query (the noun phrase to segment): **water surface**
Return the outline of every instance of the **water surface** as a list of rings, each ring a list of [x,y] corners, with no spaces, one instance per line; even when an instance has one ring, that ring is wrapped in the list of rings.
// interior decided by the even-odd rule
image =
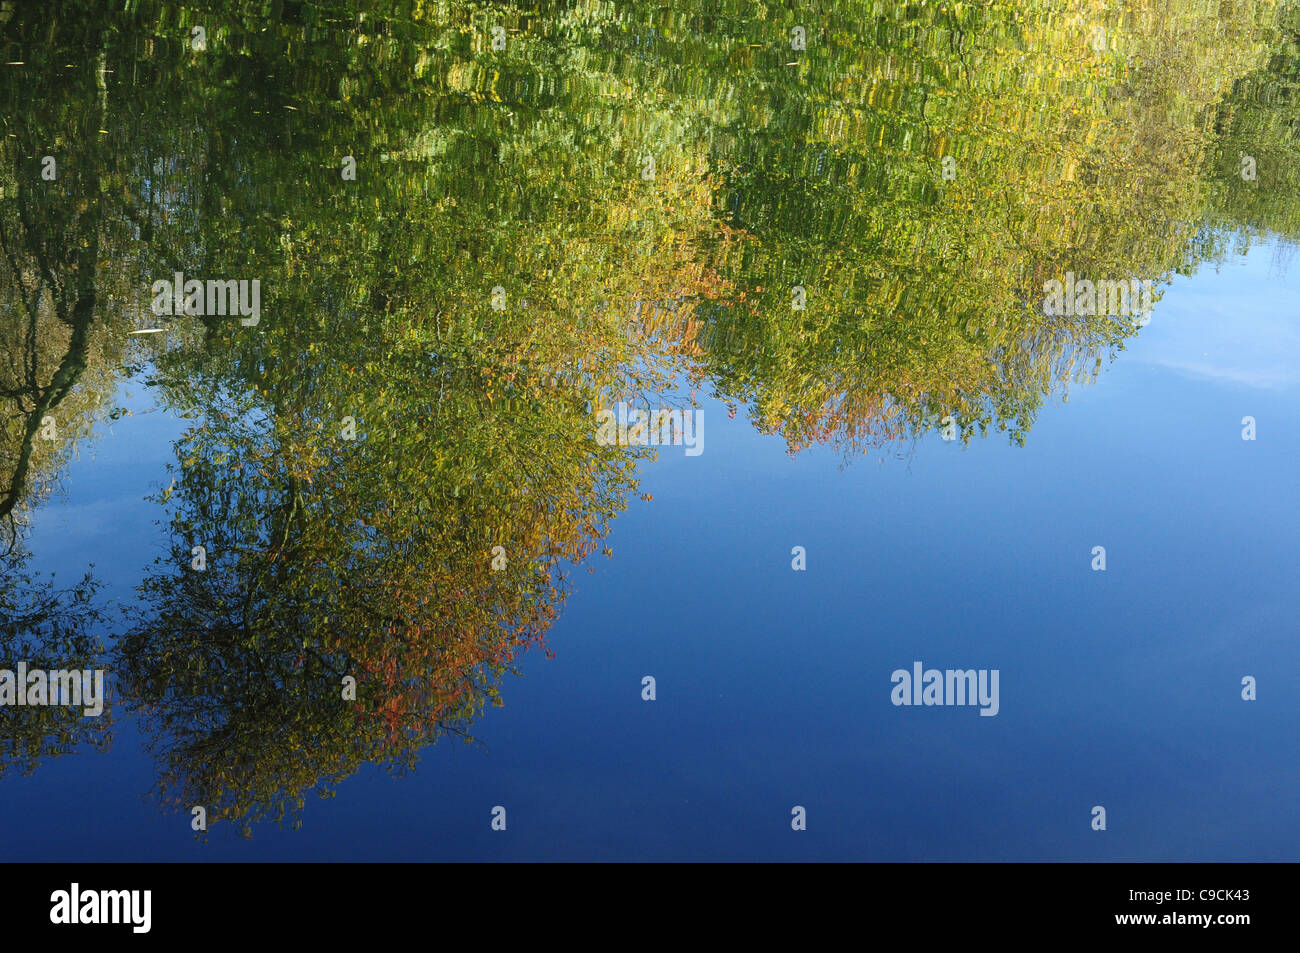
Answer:
[[[1077,0],[982,5],[841,2],[766,9],[743,3],[78,4],[0,10],[0,336],[0,668],[104,669],[111,697],[100,718],[63,706],[0,707],[0,857],[25,860],[472,859],[1283,860],[1297,857],[1296,473],[1300,470],[1300,104],[1300,11],[1294,3],[1139,2],[1105,15]],[[892,675],[922,667],[999,672],[997,714],[969,705],[894,705]],[[652,448],[601,429],[622,412],[674,409],[691,439]]]

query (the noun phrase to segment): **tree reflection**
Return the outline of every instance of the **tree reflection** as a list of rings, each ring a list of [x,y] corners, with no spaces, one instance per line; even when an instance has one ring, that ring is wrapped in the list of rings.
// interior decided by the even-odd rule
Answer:
[[[1043,309],[1043,283],[1064,274],[1159,283],[1225,257],[1247,239],[1297,237],[1296,4],[1205,5],[1191,0],[1142,1],[1111,15],[1075,0],[925,5],[838,0],[813,13],[740,2],[500,5],[357,2],[335,13],[310,4],[207,4],[181,11],[147,0],[120,11],[85,2],[0,11],[6,136],[0,144],[0,411],[0,505],[9,553],[0,594],[7,651],[90,659],[99,651],[92,581],[59,593],[27,574],[21,518],[47,495],[71,449],[103,423],[124,370],[143,372],[164,408],[190,420],[161,502],[168,551],[148,573],[115,657],[125,701],[139,716],[161,767],[160,796],[244,826],[293,812],[309,789],[327,793],[366,762],[409,768],[421,748],[447,734],[466,737],[523,650],[539,644],[567,597],[566,573],[594,553],[636,486],[637,450],[596,446],[592,409],[615,399],[661,400],[681,384],[712,391],[795,450],[815,444],[896,448],[951,420],[964,439],[998,430],[1023,443],[1043,402],[1094,375],[1141,327],[1132,315],[1061,316]],[[262,320],[149,314],[150,284],[179,272],[196,279],[260,281]],[[25,767],[72,736],[47,724],[5,735]],[[1248,182],[1237,173],[1247,153],[1268,173]],[[492,49],[489,26],[508,28],[506,49]],[[188,42],[192,25],[206,26],[205,51]],[[49,417],[62,437],[40,439]]]

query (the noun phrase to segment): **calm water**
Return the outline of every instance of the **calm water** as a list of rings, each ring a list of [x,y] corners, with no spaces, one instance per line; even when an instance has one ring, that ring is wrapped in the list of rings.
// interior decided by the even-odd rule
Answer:
[[[993,4],[838,2],[759,11],[749,2],[543,3],[531,7],[374,2],[333,5],[78,3],[0,10],[0,411],[0,858],[25,860],[472,859],[1294,860],[1300,851],[1300,658],[1294,613],[1300,546],[1300,265],[1300,4],[1133,3],[1122,16],[1073,0]],[[16,704],[18,669],[104,671],[108,698],[99,717],[71,704]],[[914,666],[998,675],[996,697],[899,705]],[[671,411],[665,446],[641,446],[640,409]]]

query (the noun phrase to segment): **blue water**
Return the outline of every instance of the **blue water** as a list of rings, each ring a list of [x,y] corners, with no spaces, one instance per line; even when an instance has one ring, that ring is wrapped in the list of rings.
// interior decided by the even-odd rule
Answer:
[[[1300,457],[1300,274],[1280,270],[1268,245],[1172,284],[1146,329],[1088,386],[1044,407],[1023,449],[996,435],[962,446],[933,434],[892,454],[851,460],[822,447],[795,455],[716,401],[704,400],[705,452],[694,458],[671,446],[641,470],[650,503],[634,499],[608,538],[614,553],[578,582],[547,640],[556,657],[529,651],[502,685],[505,708],[489,708],[473,728],[480,747],[444,738],[403,778],[367,765],[325,801],[309,796],[300,831],[262,823],[247,841],[220,824],[199,844],[184,814],[161,811],[147,796],[155,770],[130,719],[119,715],[110,751],[46,759],[32,776],[0,783],[0,856],[7,860],[484,859],[1288,860],[1300,852],[1300,820],[1291,808],[1300,779],[1300,660],[1294,612],[1300,531],[1295,483]],[[157,489],[183,423],[151,408],[148,390],[135,380],[118,399],[134,412],[82,448],[63,479],[64,493],[36,512],[30,542],[40,568],[75,577],[92,561],[110,599],[125,603],[164,539],[145,494]],[[986,718],[973,707],[894,707],[889,676],[919,660],[927,667],[1000,670],[1000,713]],[[1241,699],[1241,678],[1258,679],[1258,700]],[[791,569],[791,547],[806,547],[807,571]],[[656,678],[657,700],[641,700],[642,676]],[[1107,830],[1090,829],[1093,806],[1107,809]],[[494,806],[507,808],[507,830],[490,829]],[[807,809],[807,831],[791,830],[794,806]],[[1096,545],[1106,547],[1106,572],[1089,568]],[[1259,438],[1243,441],[1241,419],[1254,416]]]

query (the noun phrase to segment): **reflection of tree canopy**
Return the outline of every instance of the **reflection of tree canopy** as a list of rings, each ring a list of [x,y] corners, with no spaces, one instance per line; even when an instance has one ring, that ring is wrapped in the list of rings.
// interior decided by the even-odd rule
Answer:
[[[1290,4],[1281,7],[1275,30],[1277,37],[1265,61],[1236,81],[1232,95],[1220,103],[1214,119],[1215,136],[1205,162],[1211,193],[1210,222],[1217,227],[1237,229],[1251,237],[1273,233],[1293,238],[1300,233],[1300,162],[1295,161],[1300,150],[1300,5]],[[1240,176],[1242,160],[1247,155],[1256,161],[1258,173],[1256,180],[1244,183]]]
[[[125,693],[138,705],[163,766],[162,795],[177,804],[207,804],[213,816],[246,822],[284,814],[310,786],[325,792],[364,761],[409,766],[419,748],[449,731],[464,735],[520,649],[539,641],[564,600],[563,568],[589,556],[632,487],[633,459],[595,446],[591,405],[605,394],[653,391],[692,359],[680,319],[632,318],[634,301],[688,300],[717,293],[718,285],[683,238],[708,226],[707,190],[681,161],[668,167],[654,189],[643,186],[630,159],[562,146],[581,134],[582,113],[560,116],[521,102],[513,119],[454,90],[431,98],[427,90],[390,95],[389,110],[297,99],[301,134],[285,135],[286,110],[251,116],[262,151],[251,160],[236,140],[213,136],[204,143],[202,187],[221,216],[173,217],[198,265],[183,255],[167,267],[261,279],[265,290],[262,325],[252,330],[222,319],[192,320],[155,349],[156,381],[172,406],[202,419],[177,447],[178,479],[170,491],[172,551],[142,588],[149,613],[120,644]],[[351,44],[341,35],[339,50],[315,48],[310,64],[287,62],[296,46],[258,41],[259,70],[233,69],[215,101],[267,95],[254,85],[258,71],[294,73],[311,89],[315,70],[343,73],[342,85],[384,83],[347,61]],[[337,173],[344,153],[359,157],[359,179],[345,183]],[[211,552],[206,572],[188,569],[193,544]],[[360,682],[356,704],[340,698],[346,674]],[[507,569],[491,572],[492,548],[505,547]],[[507,290],[505,311],[491,308],[491,288]],[[639,229],[641,245],[620,251],[616,243]],[[357,440],[342,439],[346,417],[356,419]]]
[[[69,588],[58,588],[52,578],[41,578],[26,569],[29,556],[18,548],[0,556],[0,669],[16,671],[19,661],[26,662],[29,670],[79,670],[104,668],[104,646],[95,631],[102,622],[95,598],[97,587],[89,575]],[[56,706],[0,706],[0,778],[8,773],[29,774],[44,758],[69,753],[82,744],[100,751],[107,748],[111,739],[111,709],[106,701],[101,716],[85,717],[83,708]]]
[[[0,100],[6,104],[0,153],[0,668],[61,670],[106,668],[96,585],[89,575],[67,588],[31,570],[24,523],[31,510],[48,496],[73,449],[105,415],[118,377],[124,330],[107,319],[129,281],[116,265],[134,232],[114,204],[125,184],[124,160],[114,138],[99,133],[105,116],[101,74],[95,56],[54,56],[18,72],[13,66],[0,73]],[[43,758],[70,752],[83,743],[102,750],[110,742],[111,709],[96,717],[83,717],[83,709],[58,706],[5,706],[0,712],[0,771],[31,772]],[[11,50],[35,41],[63,50],[85,40],[79,26],[67,21],[32,23],[7,7],[0,17],[0,40]],[[42,179],[44,155],[55,156],[55,179]]]
[[[588,556],[633,488],[635,458],[593,444],[591,407],[618,396],[653,395],[682,379],[711,388],[797,448],[819,440],[858,445],[913,437],[952,413],[967,437],[993,427],[1022,440],[1043,400],[1094,370],[1135,331],[1130,319],[1049,317],[1040,306],[1042,281],[1068,271],[1097,278],[1162,280],[1227,253],[1230,233],[1296,237],[1296,7],[1292,2],[1205,6],[1192,0],[1141,0],[1121,13],[1081,0],[918,5],[887,0],[837,0],[812,11],[732,0],[543,4],[354,2],[334,11],[303,3],[134,3],[125,11],[78,2],[0,11],[0,43],[17,66],[0,72],[6,138],[0,141],[1,512],[12,531],[103,411],[124,355],[148,369],[162,403],[191,418],[166,499],[172,552],[146,578],[142,614],[119,647],[127,693],[142,714],[162,766],[164,797],[243,823],[284,813],[312,786],[326,792],[364,761],[409,766],[419,748],[447,732],[465,734],[520,650],[539,641],[564,600],[563,568]],[[147,315],[150,282],[178,271],[191,278],[260,280],[262,321]],[[11,619],[36,619],[24,606],[51,604],[30,594],[9,601]],[[1247,186],[1236,175],[1242,151],[1267,171]],[[65,441],[35,440],[43,416],[54,413]],[[188,569],[193,545],[209,548],[207,571]],[[59,159],[59,179],[39,179],[43,154]],[[490,49],[493,25],[511,30],[506,51]],[[208,50],[188,47],[190,26],[206,27]],[[167,332],[122,343],[142,321]],[[357,703],[340,698],[345,675],[359,679]],[[489,571],[494,545],[506,548],[508,569]],[[807,288],[807,311],[790,308],[792,286]],[[808,50],[789,49],[794,26],[806,28]],[[943,156],[957,160],[955,181],[940,178]],[[355,182],[339,175],[345,155],[357,160]],[[1106,50],[1091,49],[1094,27],[1105,29]]]
[[[1222,240],[1203,229],[1208,193],[1202,171],[1213,141],[1212,119],[1236,77],[1263,64],[1273,4],[1205,7],[1196,3],[1141,3],[1120,18],[1087,4],[1046,2],[985,5],[842,4],[832,28],[790,67],[771,54],[757,53],[734,105],[738,117],[711,166],[726,177],[725,206],[753,241],[727,277],[752,293],[719,312],[708,333],[709,367],[723,396],[751,402],[757,425],[782,432],[793,447],[840,437],[852,443],[905,436],[954,414],[966,435],[993,425],[1022,440],[1043,398],[1071,379],[1086,379],[1135,330],[1130,319],[1051,317],[1041,311],[1043,281],[1070,271],[1093,278],[1162,280],[1222,251]],[[791,309],[790,288],[807,287],[808,310]],[[942,157],[956,159],[956,180],[941,179]],[[1105,29],[1106,52],[1091,50],[1093,27]],[[771,29],[757,20],[754,39]]]
[[[586,409],[569,391],[517,374],[508,401],[489,401],[493,382],[477,363],[434,358],[414,349],[372,376],[340,364],[321,381],[344,406],[359,408],[357,441],[341,438],[340,414],[326,417],[279,400],[272,416],[238,400],[208,403],[205,419],[178,445],[179,477],[171,492],[173,552],[144,583],[149,618],[120,644],[126,694],[139,702],[163,759],[165,795],[182,804],[207,803],[216,815],[247,821],[278,814],[309,786],[326,789],[365,761],[409,766],[418,748],[448,731],[464,734],[519,650],[540,640],[563,600],[562,564],[581,561],[595,547],[631,484],[631,460],[601,454],[591,438]],[[206,572],[190,570],[190,545],[204,545],[210,554]],[[358,702],[342,701],[341,677],[358,678]],[[509,562],[503,571],[490,570],[492,548],[503,545]],[[443,397],[434,403],[416,381],[437,389]]]

